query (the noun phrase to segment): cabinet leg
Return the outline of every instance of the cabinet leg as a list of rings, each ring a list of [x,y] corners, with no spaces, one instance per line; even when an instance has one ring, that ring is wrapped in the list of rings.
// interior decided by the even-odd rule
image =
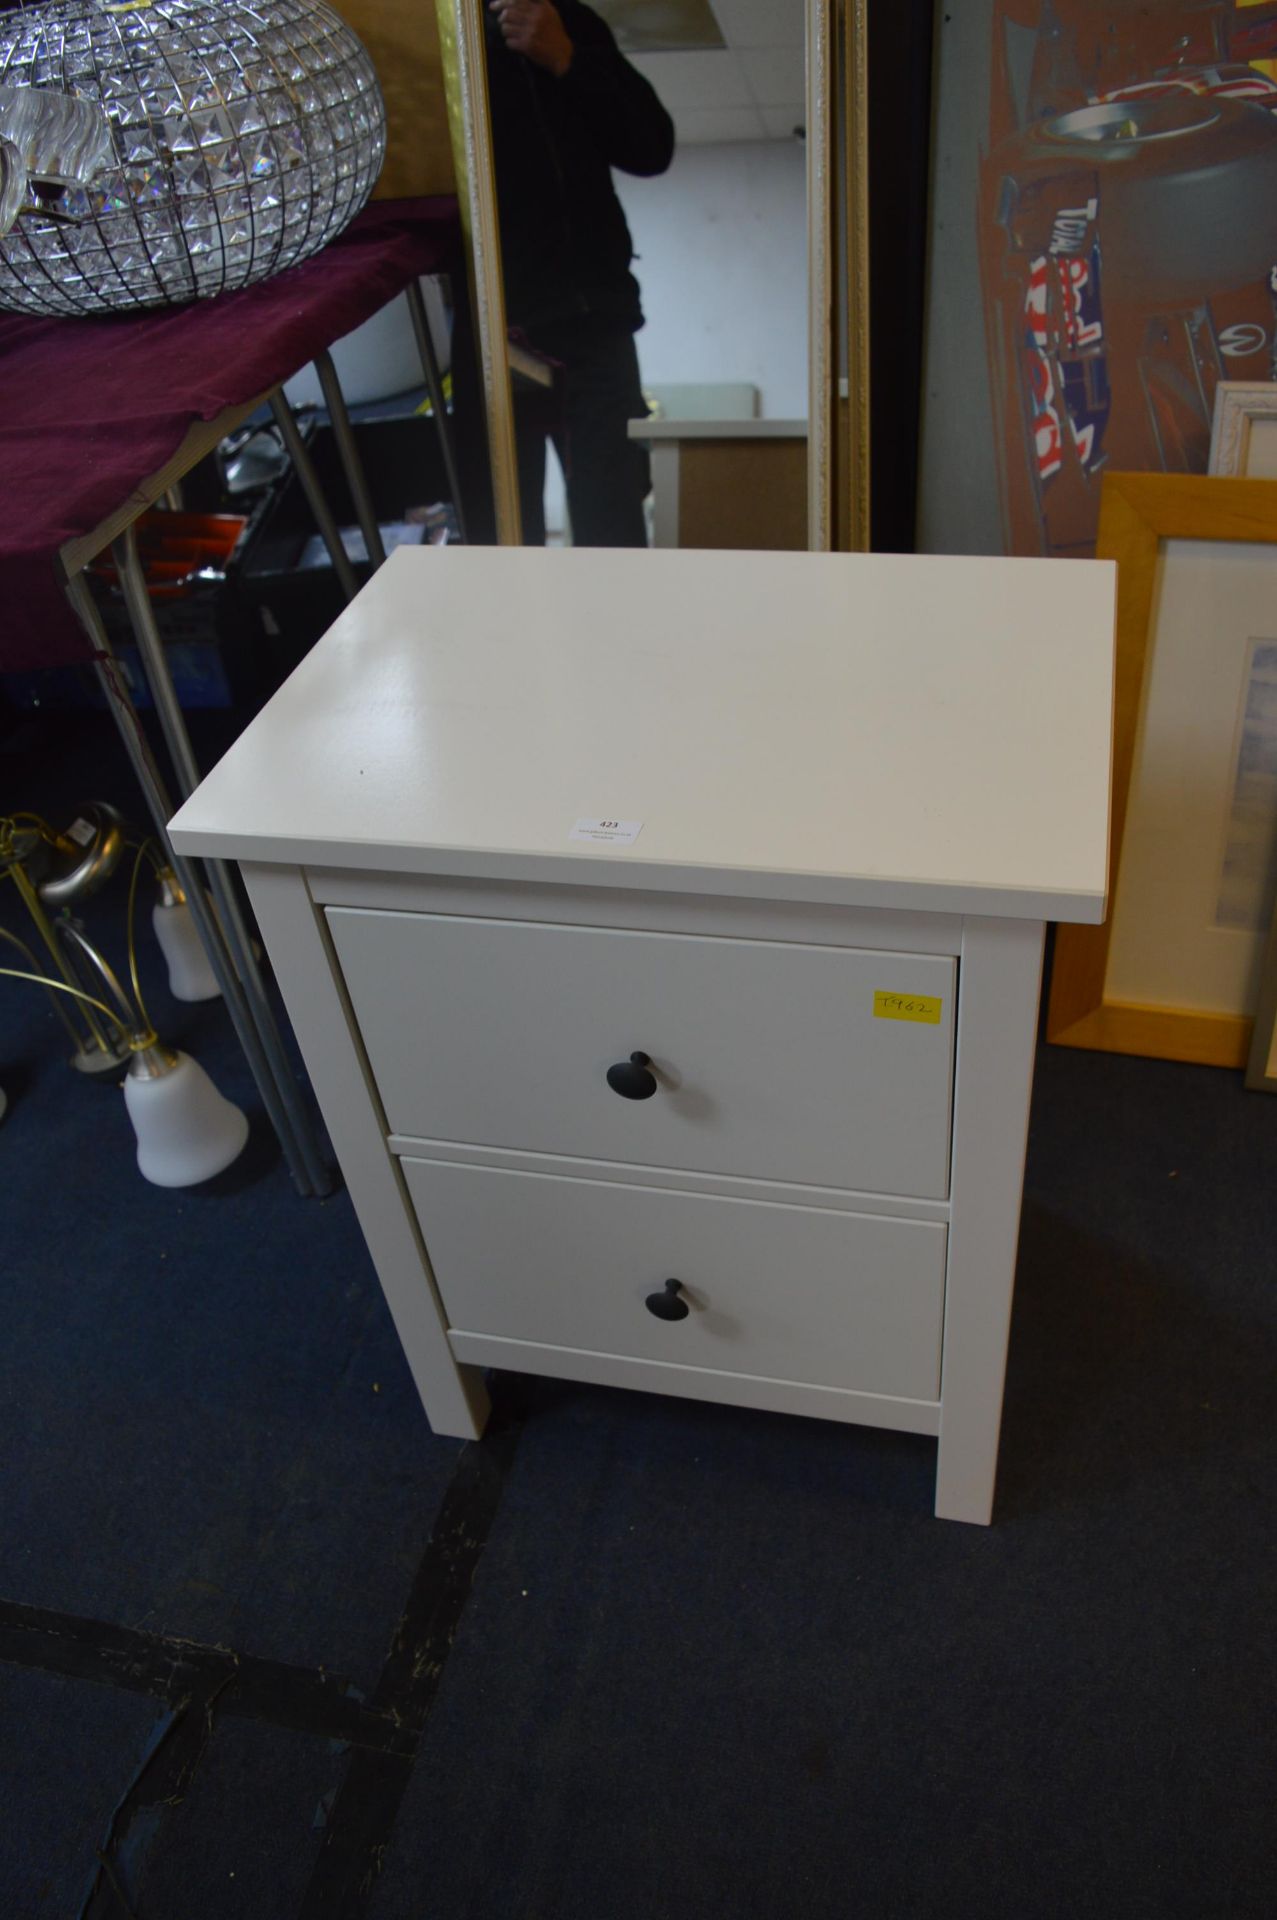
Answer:
[[[942,1368],[940,1431],[935,1510],[938,1517],[988,1525],[992,1515],[1007,1347],[1016,1262],[1045,929],[1043,923],[972,918],[965,921],[961,962],[953,1161]]]
[[[244,863],[242,871],[270,958],[389,1308],[433,1433],[472,1440],[481,1436],[490,1410],[483,1369],[455,1361],[447,1336],[447,1321],[398,1164],[388,1149],[375,1090],[329,943],[323,914],[314,904],[300,870]]]
[[[959,1521],[985,1526],[991,1523],[995,1484],[997,1436],[995,1431],[993,1442],[994,1470],[990,1472],[984,1460],[971,1461],[956,1457],[952,1446],[946,1451],[942,1436],[937,1467],[935,1515],[938,1519]]]
[[[438,1381],[431,1389],[429,1401],[422,1391],[423,1408],[434,1436],[474,1440],[482,1436],[490,1414],[491,1406],[484,1370],[479,1367],[455,1364],[455,1390],[448,1386],[440,1393]]]

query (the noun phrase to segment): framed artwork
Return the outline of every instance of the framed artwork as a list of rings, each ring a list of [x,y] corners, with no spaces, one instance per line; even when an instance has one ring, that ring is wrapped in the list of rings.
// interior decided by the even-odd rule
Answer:
[[[1277,888],[1277,481],[1197,476],[1112,474],[1105,481],[1096,553],[1117,561],[1119,572],[1109,919],[1102,927],[1059,929],[1048,1012],[1048,1037],[1056,1043],[1238,1068],[1247,1066]]]
[[[1212,436],[1208,471],[1214,475],[1260,478],[1277,478],[1277,383],[1226,381],[1216,387]]]

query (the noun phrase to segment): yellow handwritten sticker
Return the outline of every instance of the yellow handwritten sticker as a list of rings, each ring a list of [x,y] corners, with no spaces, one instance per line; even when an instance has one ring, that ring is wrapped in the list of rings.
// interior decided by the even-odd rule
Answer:
[[[886,992],[874,992],[874,1018],[935,1025],[940,1025],[943,1005],[942,998]]]

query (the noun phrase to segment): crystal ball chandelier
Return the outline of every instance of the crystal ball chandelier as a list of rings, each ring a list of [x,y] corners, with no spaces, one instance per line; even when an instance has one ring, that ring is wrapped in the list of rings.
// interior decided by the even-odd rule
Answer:
[[[0,306],[27,312],[69,315],[182,303],[248,285],[311,255],[335,237],[368,200],[385,154],[385,115],[376,75],[363,45],[333,10],[317,0],[53,0],[0,15],[0,82],[4,87],[49,89],[99,104],[110,124],[114,157],[88,180],[71,175],[32,183],[32,198],[0,243]]]

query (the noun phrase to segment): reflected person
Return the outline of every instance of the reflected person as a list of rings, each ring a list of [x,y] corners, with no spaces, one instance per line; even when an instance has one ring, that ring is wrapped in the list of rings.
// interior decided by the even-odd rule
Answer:
[[[645,546],[644,502],[651,485],[647,449],[628,438],[627,422],[646,415],[633,334],[644,324],[629,229],[612,181],[612,168],[644,177],[665,172],[675,150],[673,122],[647,80],[624,59],[606,22],[579,0],[489,0],[485,38],[507,321],[514,336],[559,367],[554,393],[520,393],[515,403],[524,544],[544,544],[545,438],[553,439],[565,476],[573,542],[582,546]]]

